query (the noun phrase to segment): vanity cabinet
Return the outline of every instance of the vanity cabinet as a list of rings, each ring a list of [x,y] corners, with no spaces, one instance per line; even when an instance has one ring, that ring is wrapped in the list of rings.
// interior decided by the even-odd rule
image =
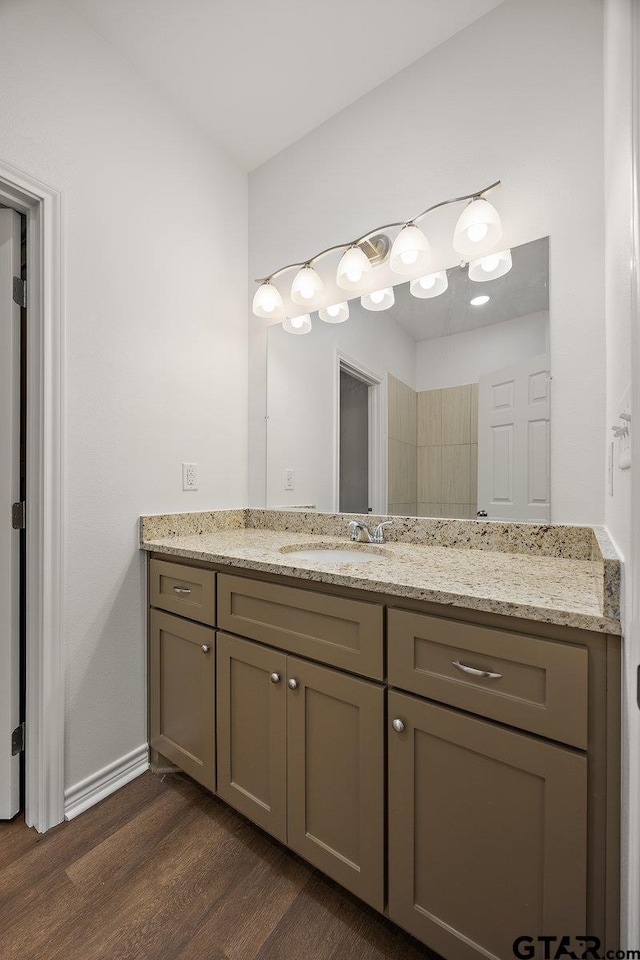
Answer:
[[[619,734],[620,646],[619,637],[346,588],[304,583],[276,575],[231,572],[222,564],[168,562],[154,555],[149,570],[150,743],[153,748],[301,856],[449,960],[508,959],[517,936],[598,936],[611,950],[619,939]]]
[[[577,935],[591,928],[586,918],[587,812],[587,758],[574,751],[413,696],[391,691],[389,695],[388,757],[389,761],[389,916],[444,957],[477,960],[479,956],[510,957],[515,937],[540,933]]]
[[[149,619],[149,738],[151,747],[210,790],[215,790],[215,753],[214,730],[215,682],[215,637],[213,629],[152,608]]]
[[[218,795],[369,904],[382,911],[384,904],[384,688],[380,685],[220,632],[217,638],[217,699]]]

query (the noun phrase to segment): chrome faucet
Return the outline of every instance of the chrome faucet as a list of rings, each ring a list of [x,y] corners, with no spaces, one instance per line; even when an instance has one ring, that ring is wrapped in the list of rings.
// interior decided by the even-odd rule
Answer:
[[[384,528],[389,525],[392,525],[393,521],[385,521],[378,524],[372,536],[367,526],[362,521],[349,521],[349,531],[350,539],[355,542],[382,544],[385,542],[384,535]]]

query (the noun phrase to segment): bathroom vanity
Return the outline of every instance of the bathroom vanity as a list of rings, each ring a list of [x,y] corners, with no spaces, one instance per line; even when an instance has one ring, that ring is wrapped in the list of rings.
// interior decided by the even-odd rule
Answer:
[[[348,539],[346,516],[244,510],[143,518],[141,544],[148,555],[150,736],[153,765],[171,762],[336,881],[446,958],[511,957],[516,936],[597,936],[610,948],[618,943],[620,658],[619,564],[603,532],[587,528],[396,518],[384,545],[354,544]],[[335,548],[350,552],[354,559],[326,559]]]

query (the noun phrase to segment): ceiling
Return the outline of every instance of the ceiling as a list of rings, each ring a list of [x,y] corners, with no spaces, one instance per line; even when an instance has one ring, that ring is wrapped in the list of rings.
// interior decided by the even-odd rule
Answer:
[[[65,0],[95,30],[184,113],[189,116],[248,171],[256,167],[498,5],[502,0],[351,0],[324,0],[321,4],[300,0],[106,0]]]
[[[502,277],[490,281],[478,282],[469,280],[467,269],[457,266],[447,270],[448,288],[443,294],[429,299],[419,299],[411,295],[408,282],[394,287],[395,303],[385,314],[404,328],[416,342],[452,335],[549,309],[549,238],[545,237],[510,249],[512,256],[512,269]],[[481,306],[472,306],[469,300],[480,295],[489,295],[489,301]]]

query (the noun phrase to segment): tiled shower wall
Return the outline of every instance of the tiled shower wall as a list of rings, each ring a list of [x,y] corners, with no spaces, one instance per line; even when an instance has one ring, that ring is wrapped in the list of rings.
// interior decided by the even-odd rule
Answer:
[[[478,383],[417,393],[407,385],[388,375],[389,514],[475,519],[477,508],[477,407]]]
[[[478,383],[417,393],[417,494],[418,516],[474,519],[477,513]]]

